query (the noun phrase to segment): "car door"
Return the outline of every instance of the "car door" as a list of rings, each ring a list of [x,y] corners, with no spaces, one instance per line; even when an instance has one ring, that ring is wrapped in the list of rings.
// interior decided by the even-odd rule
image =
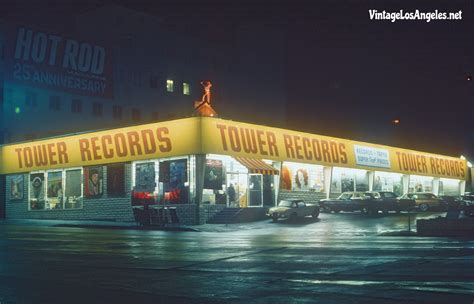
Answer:
[[[398,209],[397,198],[395,194],[390,192],[382,192],[380,194],[382,198],[383,204],[383,208],[386,210],[394,210]]]
[[[354,193],[353,193],[350,204],[350,207],[351,211],[361,210],[363,206],[362,206],[364,198],[362,193],[356,192]]]
[[[297,212],[298,216],[299,216],[303,217],[307,215],[306,213],[307,211],[305,207],[305,203],[302,201],[301,201],[297,203]]]

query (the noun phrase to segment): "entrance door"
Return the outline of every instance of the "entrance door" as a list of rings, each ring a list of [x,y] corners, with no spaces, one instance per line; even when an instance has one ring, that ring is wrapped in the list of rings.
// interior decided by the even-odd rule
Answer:
[[[249,195],[248,202],[249,202],[248,206],[251,207],[261,207],[263,203],[263,190],[262,186],[263,184],[263,178],[262,174],[249,174],[249,192],[248,190]]]
[[[274,179],[274,175],[263,175],[263,206],[267,207],[271,207],[275,206],[275,200]]]
[[[247,183],[248,182],[247,178],[247,174],[237,173],[227,173],[227,180],[226,178],[227,184],[227,207],[234,207],[245,206],[247,201],[246,199]],[[229,194],[229,189],[231,183],[234,189],[235,196],[233,200],[231,200],[231,196]]]

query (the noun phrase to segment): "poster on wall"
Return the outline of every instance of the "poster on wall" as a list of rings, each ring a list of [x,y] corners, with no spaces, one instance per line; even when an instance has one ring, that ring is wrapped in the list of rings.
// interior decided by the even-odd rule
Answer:
[[[22,200],[23,198],[24,179],[23,175],[14,175],[11,178],[10,200]]]
[[[102,166],[97,166],[93,167],[84,167],[84,196],[89,198],[102,196],[103,192],[103,171]]]
[[[134,191],[137,192],[151,193],[155,192],[156,187],[156,183],[155,162],[150,162],[148,163],[144,163],[136,164],[135,171],[135,184]]]
[[[57,171],[55,172],[48,172],[47,187],[47,209],[58,209],[62,208],[63,190],[62,185],[63,187],[62,176],[62,171]]]
[[[285,190],[292,190],[292,175],[291,171],[289,167],[284,165],[282,168],[280,178],[280,189]]]
[[[113,196],[120,196],[125,194],[125,164],[114,164],[107,166],[107,194]]]
[[[341,188],[342,192],[347,192],[354,191],[354,179],[352,174],[341,173],[341,179],[340,177],[341,183]]]
[[[359,171],[359,170],[355,172],[356,191],[367,191],[369,190],[369,186],[368,175],[366,171]]]
[[[218,160],[212,160],[208,159],[207,161],[206,159],[205,175],[204,182],[204,189],[221,190],[222,190],[222,186],[224,182],[224,174],[223,165],[222,161]]]
[[[44,173],[37,173],[35,174],[31,174],[30,177],[30,209],[35,210],[44,209],[45,205],[45,196]]]
[[[5,57],[5,79],[10,82],[52,90],[104,98],[113,98],[113,68],[110,48],[88,41],[81,40],[27,26],[11,25],[7,29],[7,39]]]
[[[293,184],[292,190],[295,191],[308,191],[310,187],[309,186],[309,177],[308,170],[305,168],[297,168],[293,176],[292,186]]]
[[[170,202],[177,203],[183,203],[187,201],[187,185],[186,187],[187,179],[187,159],[181,159],[177,160],[168,161],[160,163],[160,167],[164,163],[165,166],[169,168],[169,181],[164,183],[164,192],[165,200]]]
[[[56,172],[48,172],[47,194],[48,199],[49,198],[53,198],[62,197],[62,174],[61,170]]]

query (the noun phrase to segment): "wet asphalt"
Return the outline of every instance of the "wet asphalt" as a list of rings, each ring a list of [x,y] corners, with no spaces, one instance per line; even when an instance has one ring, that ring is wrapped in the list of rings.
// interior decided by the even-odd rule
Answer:
[[[367,217],[354,213],[336,214],[322,214],[318,220],[304,219],[293,223],[284,221],[276,223],[269,221],[245,224],[199,226],[200,232],[176,232],[86,228],[56,227],[40,223],[0,222],[0,303],[269,303],[474,303],[474,239],[434,238],[407,236],[383,236],[386,231],[407,230],[407,214]],[[444,214],[438,213],[411,215],[413,229],[415,218],[435,217]]]

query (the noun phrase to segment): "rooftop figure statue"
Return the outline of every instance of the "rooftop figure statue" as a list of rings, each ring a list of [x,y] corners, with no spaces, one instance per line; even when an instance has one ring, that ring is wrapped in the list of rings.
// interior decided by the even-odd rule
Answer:
[[[202,97],[202,102],[206,102],[209,104],[211,104],[211,91],[212,83],[208,80],[204,80],[206,81],[202,81],[201,84],[204,88],[204,94]]]

